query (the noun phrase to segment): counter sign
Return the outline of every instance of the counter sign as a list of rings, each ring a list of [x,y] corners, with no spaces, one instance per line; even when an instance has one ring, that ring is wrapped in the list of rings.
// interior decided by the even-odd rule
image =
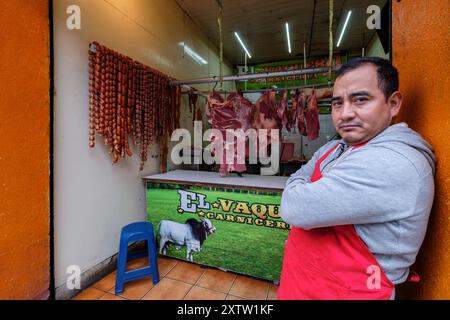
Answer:
[[[160,180],[147,182],[147,209],[148,219],[153,225],[159,253],[167,256],[221,269],[272,281],[279,281],[281,272],[284,249],[290,226],[281,219],[280,205],[282,193],[282,189],[259,189],[243,186],[236,186],[226,187],[222,185],[210,184],[194,185],[184,181],[175,182],[171,181],[166,183]]]

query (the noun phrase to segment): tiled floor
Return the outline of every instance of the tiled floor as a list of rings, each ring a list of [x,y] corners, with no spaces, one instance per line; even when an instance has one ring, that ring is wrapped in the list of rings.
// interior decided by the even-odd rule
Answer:
[[[248,277],[201,266],[165,257],[158,257],[158,264],[160,276],[160,281],[155,287],[152,283],[151,277],[125,284],[124,291],[119,297],[114,295],[116,272],[110,274],[89,288],[77,295],[73,300],[197,300],[276,300],[277,286],[267,281],[258,280]],[[147,257],[128,262],[127,270],[143,267],[149,263]]]

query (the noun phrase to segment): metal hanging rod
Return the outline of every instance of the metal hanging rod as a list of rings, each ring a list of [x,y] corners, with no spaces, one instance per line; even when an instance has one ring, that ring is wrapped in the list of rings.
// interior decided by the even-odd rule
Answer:
[[[242,75],[230,76],[226,76],[221,78],[216,76],[215,77],[201,78],[186,80],[179,80],[171,81],[169,85],[173,86],[199,84],[213,83],[229,81],[240,81],[265,78],[285,76],[301,75],[305,74],[326,73],[329,71],[329,67],[323,67],[319,68],[311,68],[298,70],[294,70],[279,72],[273,72],[261,73]],[[334,66],[331,71],[336,71],[341,66]]]
[[[298,89],[309,89],[330,88],[334,85],[334,81],[329,83],[305,85],[301,86],[279,87],[275,87],[263,89],[236,90],[227,91],[229,90],[221,91],[218,92],[220,93],[231,93],[239,91],[239,92],[246,93],[263,93],[267,91],[268,90],[272,90],[279,91],[286,90],[288,91]],[[207,91],[208,90],[201,90],[193,89],[193,91],[190,91],[191,87],[184,85],[182,85],[183,89],[189,90],[180,92],[183,94],[190,94],[191,92],[198,95],[207,97],[206,96],[207,94],[211,92],[211,90]]]

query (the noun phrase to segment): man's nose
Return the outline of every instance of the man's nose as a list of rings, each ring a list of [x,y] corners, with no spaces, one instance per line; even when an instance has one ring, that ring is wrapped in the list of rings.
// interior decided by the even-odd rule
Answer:
[[[353,119],[356,115],[355,110],[351,103],[345,101],[341,109],[341,119],[345,121]]]

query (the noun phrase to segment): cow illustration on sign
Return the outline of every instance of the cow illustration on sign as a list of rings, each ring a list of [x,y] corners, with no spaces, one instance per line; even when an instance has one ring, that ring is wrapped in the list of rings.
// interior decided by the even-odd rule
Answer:
[[[186,260],[193,262],[193,253],[201,251],[203,243],[209,235],[213,234],[216,230],[216,229],[209,219],[203,219],[200,221],[192,218],[187,220],[184,224],[168,220],[162,220],[159,224],[159,253],[165,255],[168,245],[173,244],[177,250],[181,250],[182,246],[186,246]]]

